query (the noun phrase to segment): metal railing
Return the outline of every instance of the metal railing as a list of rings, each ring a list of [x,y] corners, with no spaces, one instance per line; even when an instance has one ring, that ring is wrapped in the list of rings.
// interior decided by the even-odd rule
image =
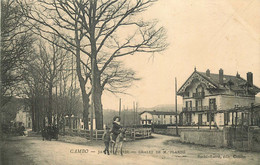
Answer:
[[[190,107],[183,107],[183,112],[188,111],[209,111],[209,110],[213,111],[217,110],[217,105],[215,105],[214,108],[210,109],[210,107],[208,106],[204,106]]]

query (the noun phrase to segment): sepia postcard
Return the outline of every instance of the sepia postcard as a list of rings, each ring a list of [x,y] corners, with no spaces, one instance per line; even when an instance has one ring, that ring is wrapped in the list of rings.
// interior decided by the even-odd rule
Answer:
[[[240,164],[257,165],[260,161],[260,0],[81,0],[1,0],[1,60],[0,135],[0,165],[72,165],[76,164],[99,165],[125,165],[212,164]]]

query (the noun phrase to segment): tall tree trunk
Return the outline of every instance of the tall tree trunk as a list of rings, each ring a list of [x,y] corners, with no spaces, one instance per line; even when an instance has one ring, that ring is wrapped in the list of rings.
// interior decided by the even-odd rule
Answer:
[[[94,77],[96,78],[95,84],[92,84],[95,86],[94,89],[93,93],[94,97],[93,97],[95,113],[96,125],[96,129],[101,130],[103,129],[103,115],[102,102],[101,97],[102,99],[102,91],[103,91],[101,86],[99,76]],[[93,89],[93,86],[92,87]]]
[[[89,100],[90,102],[89,97],[85,92],[83,93],[82,91],[83,105],[83,117],[84,127],[87,131],[89,129],[89,125],[88,121],[89,122],[88,118],[89,114],[89,109],[90,107]]]
[[[57,125],[56,125],[59,131],[60,129],[60,116],[57,112]]]
[[[78,32],[79,31],[75,30],[75,39],[77,47],[76,50],[76,70],[79,81],[82,94],[83,108],[83,114],[84,128],[88,130],[89,129],[88,124],[89,106],[90,108],[89,101],[89,96],[86,92],[86,86],[85,88],[86,82],[83,77],[81,72],[81,68],[80,49],[80,41],[78,36]]]
[[[42,129],[41,125],[42,127],[41,123],[41,120],[40,116],[42,112],[41,109],[42,111],[43,102],[41,98],[38,102],[38,103],[36,107],[36,122],[37,132],[41,131],[41,127]],[[35,104],[36,106],[36,101]]]
[[[49,103],[47,116],[48,120],[48,123],[49,125],[52,124],[52,92],[53,84],[51,83],[49,83],[49,92],[48,105]]]
[[[97,48],[96,46],[97,44],[95,32],[96,26],[96,15],[97,1],[91,0],[90,3],[90,17],[89,21],[90,33],[91,53],[91,74],[92,78],[91,82],[92,86],[92,99],[94,106],[94,110],[96,122],[96,129],[101,130],[103,129],[103,119],[102,104],[101,100],[102,92],[102,88],[100,80],[100,72],[98,68],[97,61]]]
[[[35,98],[32,94],[31,102],[32,116],[32,131],[36,132],[36,126],[35,113],[35,103],[34,105],[35,100],[34,102]]]
[[[71,114],[68,114],[68,120],[69,124],[68,122],[69,126],[69,129],[71,129]]]
[[[103,129],[103,116],[102,101],[101,102],[102,93],[98,88],[97,90],[99,91],[95,93],[94,106],[95,104],[95,111],[96,125],[96,129],[101,130]]]

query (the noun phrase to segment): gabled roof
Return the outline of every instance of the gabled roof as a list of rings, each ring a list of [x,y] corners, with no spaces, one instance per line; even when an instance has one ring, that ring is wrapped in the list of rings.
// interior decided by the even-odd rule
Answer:
[[[217,89],[218,88],[218,84],[217,84],[213,81],[211,81],[207,78],[205,77],[201,74],[195,70],[191,75],[179,89],[177,93],[179,95],[180,95],[185,92],[186,87],[190,86],[191,82],[192,84],[193,79],[197,78],[198,79],[202,82],[204,82],[204,83],[207,87],[208,88],[213,88]]]
[[[146,112],[149,113],[153,115],[176,115],[176,113],[175,112],[163,111],[157,111],[153,110],[155,111],[144,111],[140,113],[140,115]]]
[[[249,90],[256,93],[260,92],[260,88],[254,85],[249,85],[247,81],[239,76],[223,75],[223,84],[220,84],[219,79],[219,74],[210,73],[210,76],[207,76],[205,72],[199,72],[195,70],[192,74],[181,87],[178,91],[177,95],[181,95],[186,88],[188,86],[189,86],[188,82],[192,80],[189,80],[196,75],[202,79],[202,80],[206,80],[206,85],[207,85],[208,88],[224,89],[229,89],[235,91],[243,91],[247,89],[245,87],[247,86]],[[211,85],[213,86],[209,85],[209,84],[213,84]]]

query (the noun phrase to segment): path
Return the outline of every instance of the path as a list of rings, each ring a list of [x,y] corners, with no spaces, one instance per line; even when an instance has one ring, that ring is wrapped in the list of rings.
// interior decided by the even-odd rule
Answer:
[[[26,164],[58,164],[85,164],[89,165],[94,164],[144,164],[200,164],[250,164],[250,165],[257,164],[260,160],[260,153],[239,152],[229,149],[225,149],[210,147],[204,147],[196,145],[180,144],[182,143],[177,142],[179,138],[175,137],[160,135],[155,134],[153,139],[146,139],[125,143],[124,149],[125,153],[124,156],[116,155],[106,155],[98,152],[103,150],[103,142],[96,142],[91,145],[85,145],[66,143],[59,141],[43,141],[38,137],[13,137],[4,143],[2,143],[1,150],[2,164],[17,164],[21,165]]]

